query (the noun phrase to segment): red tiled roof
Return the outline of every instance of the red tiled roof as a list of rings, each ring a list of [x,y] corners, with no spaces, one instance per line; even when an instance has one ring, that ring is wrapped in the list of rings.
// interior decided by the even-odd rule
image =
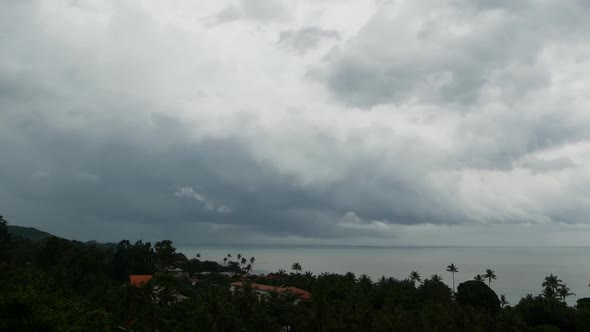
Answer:
[[[142,286],[142,285],[147,283],[151,280],[152,276],[153,275],[130,275],[130,282],[131,286],[138,287]]]
[[[294,287],[286,287],[287,290],[292,292],[300,298],[303,299],[310,299],[312,294],[310,292]]]
[[[291,292],[299,298],[302,299],[310,299],[312,294],[310,292],[294,287],[281,287],[252,283],[251,286],[254,289],[263,291],[280,293],[287,292]],[[239,287],[244,287],[246,283],[240,282],[234,282],[229,285]]]

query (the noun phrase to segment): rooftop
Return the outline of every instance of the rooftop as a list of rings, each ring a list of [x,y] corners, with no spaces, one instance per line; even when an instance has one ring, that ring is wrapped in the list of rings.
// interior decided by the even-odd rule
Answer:
[[[147,283],[151,280],[152,276],[153,275],[130,275],[129,277],[131,286],[138,287],[139,287]]]
[[[269,292],[274,292],[279,293],[290,292],[297,296],[298,298],[303,299],[310,299],[312,294],[310,292],[294,287],[281,287],[261,284],[253,283],[249,285],[254,289]],[[247,285],[247,283],[241,282],[234,282],[229,285],[237,287],[243,287]]]

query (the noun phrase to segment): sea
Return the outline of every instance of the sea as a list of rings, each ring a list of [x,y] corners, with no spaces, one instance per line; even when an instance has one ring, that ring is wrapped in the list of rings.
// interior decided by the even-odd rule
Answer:
[[[359,276],[367,273],[375,282],[382,276],[404,279],[413,271],[418,271],[424,279],[436,273],[442,275],[445,283],[452,287],[452,274],[446,271],[446,266],[452,263],[458,266],[459,272],[455,273],[455,285],[471,279],[478,274],[483,274],[486,269],[492,269],[497,276],[497,280],[492,280],[491,287],[498,295],[504,294],[511,305],[516,305],[521,298],[528,294],[536,295],[542,293],[542,284],[545,277],[551,274],[557,275],[576,295],[570,296],[566,301],[573,306],[578,298],[590,297],[590,247],[441,247],[407,246],[385,247],[363,246],[209,246],[179,246],[178,251],[193,259],[199,252],[202,259],[220,262],[230,253],[234,260],[238,253],[248,258],[255,257],[253,273],[268,273],[283,269],[290,273],[293,262],[299,262],[304,271],[310,271],[317,275],[323,272],[343,274],[347,272],[352,272]]]

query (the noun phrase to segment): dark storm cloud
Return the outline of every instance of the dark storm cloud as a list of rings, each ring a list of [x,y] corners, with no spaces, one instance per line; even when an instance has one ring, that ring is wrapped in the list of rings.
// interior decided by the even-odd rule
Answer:
[[[159,233],[175,225],[189,224],[224,225],[247,231],[280,236],[295,235],[304,237],[327,238],[363,235],[363,231],[352,232],[338,227],[338,220],[350,209],[365,218],[405,223],[427,222],[441,222],[434,214],[424,212],[417,216],[413,212],[423,202],[417,194],[409,194],[410,184],[385,183],[366,174],[351,174],[349,181],[321,189],[300,186],[293,178],[278,174],[272,167],[253,160],[246,147],[234,140],[206,140],[199,143],[178,143],[164,149],[149,147],[150,137],[165,137],[169,130],[178,132],[184,130],[181,125],[175,126],[168,125],[153,130],[162,132],[143,133],[145,145],[135,145],[124,132],[96,140],[76,131],[60,131],[48,129],[42,122],[26,121],[26,127],[19,125],[23,120],[4,117],[3,133],[13,140],[3,140],[0,149],[5,153],[0,168],[3,185],[1,189],[5,214],[19,221],[40,222],[51,230],[71,224],[75,225],[92,220],[104,223],[105,228],[92,235],[105,239],[112,238],[119,222],[135,226],[134,231],[144,226]],[[219,206],[224,205],[228,210],[211,209],[202,200],[190,199],[195,193]],[[391,192],[396,193],[393,202],[383,198],[382,193],[392,199]],[[205,240],[208,234],[202,233],[193,236]],[[177,195],[184,188],[191,188],[183,195]],[[379,234],[367,231],[374,236]]]
[[[115,2],[110,6],[78,1],[74,7],[68,1],[47,8],[35,0],[4,3],[0,17],[0,212],[16,224],[33,226],[75,238],[109,240],[167,237],[182,242],[259,243],[265,239],[323,239],[349,243],[355,239],[394,239],[399,231],[433,229],[502,223],[583,223],[590,179],[586,176],[587,109],[584,43],[586,7],[574,2],[530,9],[519,1],[397,2],[384,6],[352,39],[344,39],[351,32],[343,28],[341,46],[324,56],[323,43],[340,37],[304,6],[302,12],[288,2],[245,0],[230,3],[220,14],[218,4],[211,5],[218,21],[249,20],[274,23],[254,32],[231,24],[194,27],[195,21],[151,3]],[[304,75],[310,71],[336,100]],[[305,29],[288,26],[290,15]],[[280,52],[279,47],[288,47],[298,52]]]

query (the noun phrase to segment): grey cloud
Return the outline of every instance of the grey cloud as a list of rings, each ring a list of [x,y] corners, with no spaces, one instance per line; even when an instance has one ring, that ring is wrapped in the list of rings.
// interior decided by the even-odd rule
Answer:
[[[380,104],[409,102],[413,101],[440,104],[451,104],[460,111],[465,104],[473,104],[490,90],[498,91],[506,101],[519,97],[548,83],[549,77],[546,68],[534,65],[548,41],[585,40],[586,36],[588,8],[571,3],[563,4],[516,5],[504,2],[471,1],[439,2],[398,2],[385,4],[354,37],[340,48],[334,50],[328,55],[324,66],[311,71],[312,76],[324,81],[337,99],[349,104],[368,108]]]
[[[289,12],[285,3],[281,0],[274,1],[256,0],[240,0],[234,5],[230,5],[215,15],[214,20],[217,23],[224,23],[242,19],[252,20],[265,22],[280,21],[289,17]]]
[[[555,78],[534,62],[544,44],[531,33],[543,16],[556,23],[575,9],[572,4],[550,11],[540,8],[527,15],[523,7],[506,2],[478,2],[462,11],[451,6],[448,21],[463,20],[479,29],[473,38],[448,36],[437,20],[424,21],[417,31],[405,30],[412,22],[395,23],[397,16],[387,11],[377,14],[357,36],[332,52],[316,73],[336,97],[348,104],[374,107],[374,112],[362,112],[301,93],[307,81],[274,73],[281,66],[301,65],[306,59],[281,52],[250,50],[244,63],[239,48],[247,44],[213,50],[225,53],[221,60],[197,37],[166,28],[147,12],[133,6],[113,8],[113,15],[98,28],[90,23],[88,31],[61,30],[32,2],[13,2],[0,13],[0,28],[8,32],[0,45],[0,211],[11,221],[82,239],[116,240],[125,237],[155,239],[167,237],[184,242],[258,242],[263,237],[342,241],[361,237],[386,241],[399,235],[387,230],[414,225],[462,225],[520,222],[583,222],[588,184],[581,167],[570,167],[567,159],[539,160],[522,157],[588,138],[580,100],[571,95],[546,90]],[[222,15],[227,19],[273,20],[290,14],[286,3],[242,1]],[[336,34],[320,27],[283,31],[281,44],[305,50]],[[562,22],[556,27],[541,27],[550,42],[568,26]],[[251,70],[251,59],[279,54],[289,58],[284,61],[274,58]],[[273,73],[261,85],[253,103],[249,95],[266,71]],[[428,8],[410,7],[409,16],[421,18]],[[581,36],[581,28],[562,39],[568,44]],[[537,171],[532,180],[514,164]],[[406,108],[391,103],[419,105]],[[303,64],[292,72],[305,72]],[[545,171],[556,173],[545,179]]]
[[[297,30],[289,30],[281,31],[278,42],[301,53],[304,53],[319,46],[324,40],[336,40],[340,39],[340,35],[338,31],[332,30],[326,30],[316,27],[307,27]]]
[[[399,1],[385,4],[353,38],[329,53],[321,65],[310,69],[310,76],[324,82],[336,100],[351,106],[369,109],[381,106],[432,105],[441,113],[456,112],[462,117],[454,135],[458,145],[449,154],[445,167],[511,170],[515,162],[524,155],[562,144],[586,139],[588,135],[575,100],[552,96],[554,77],[559,76],[559,70],[543,61],[552,45],[570,45],[574,47],[588,43],[588,7],[579,2],[556,5],[498,1],[410,2]]]
[[[233,140],[208,140],[197,144],[185,142],[162,148],[152,149],[150,142],[152,137],[163,138],[170,132],[183,133],[182,124],[157,127],[143,134],[142,144],[137,144],[129,133],[118,132],[107,138],[96,139],[75,131],[61,132],[49,128],[42,122],[27,122],[28,130],[14,124],[20,122],[19,116],[3,117],[3,132],[15,131],[19,144],[2,142],[0,147],[9,158],[0,166],[0,176],[5,180],[1,190],[4,207],[15,220],[22,222],[43,220],[49,230],[58,229],[70,224],[102,221],[106,225],[124,224],[131,230],[143,227],[159,232],[173,225],[201,225],[202,234],[194,235],[193,240],[207,239],[209,232],[226,226],[231,230],[279,236],[294,235],[311,238],[345,238],[363,235],[382,237],[380,229],[370,227],[344,228],[338,225],[342,216],[350,209],[365,220],[387,220],[404,224],[453,222],[461,216],[450,217],[445,204],[436,203],[425,186],[421,194],[420,184],[408,179],[387,180],[381,176],[370,175],[371,168],[349,174],[346,181],[327,186],[301,186],[292,177],[278,174],[274,167],[252,160],[248,147]],[[93,232],[92,236],[113,239],[110,226]],[[35,209],[29,209],[30,204],[36,205]],[[129,237],[134,234],[118,234]]]
[[[462,144],[450,155],[450,160],[455,160],[455,167],[468,167],[473,168],[511,170],[515,164],[530,154],[566,144],[585,140],[589,138],[585,124],[580,121],[577,116],[564,116],[563,109],[568,108],[575,109],[575,106],[565,101],[555,104],[548,102],[543,105],[536,105],[528,106],[532,109],[515,109],[498,104],[494,105],[473,105],[474,109],[464,116],[461,124],[456,131],[456,139]],[[544,94],[542,89],[537,96],[541,100]]]
[[[222,23],[234,21],[242,18],[246,15],[245,14],[241,9],[233,6],[229,6],[224,9],[218,13],[215,17],[216,21],[216,23]]]
[[[197,192],[191,187],[182,187],[177,190],[173,195],[182,199],[187,199],[194,200],[198,202],[203,203],[205,208],[211,211],[215,211],[219,213],[228,213],[232,211],[231,208],[223,204],[217,203],[207,198],[204,194]]]
[[[529,156],[517,162],[517,166],[529,169],[534,172],[538,172],[559,171],[576,166],[571,159],[566,157],[550,158],[543,158],[533,157]]]
[[[97,175],[84,172],[78,173],[80,174],[75,175],[75,178],[80,181],[91,183],[97,183],[101,181],[101,180],[100,176]]]

